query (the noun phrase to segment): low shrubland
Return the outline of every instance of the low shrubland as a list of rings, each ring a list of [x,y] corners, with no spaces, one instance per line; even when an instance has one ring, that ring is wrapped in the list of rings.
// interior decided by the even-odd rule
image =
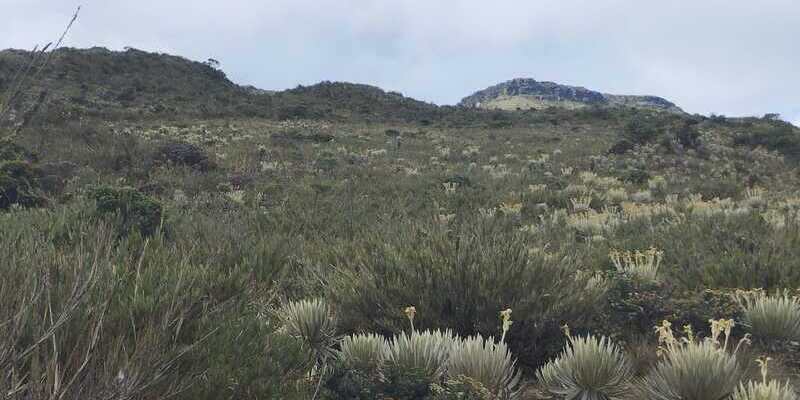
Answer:
[[[190,113],[156,120],[150,110],[126,122],[109,113],[79,121],[44,119],[0,143],[0,371],[0,388],[9,398],[352,399],[792,399],[796,385],[799,308],[793,295],[800,284],[796,263],[800,240],[798,174],[788,147],[771,143],[798,133],[769,121],[701,118],[627,110],[541,110],[494,112],[436,109],[360,86],[325,84],[284,93],[287,102],[269,106],[284,119],[250,119],[236,113],[205,121]],[[346,107],[326,111],[333,102],[366,93],[376,99],[361,115]],[[121,96],[131,108],[143,107],[147,88]],[[216,74],[214,93],[235,98]],[[752,367],[771,358],[769,378]],[[64,57],[80,64],[82,55],[66,52]],[[664,320],[682,328],[675,334]]]

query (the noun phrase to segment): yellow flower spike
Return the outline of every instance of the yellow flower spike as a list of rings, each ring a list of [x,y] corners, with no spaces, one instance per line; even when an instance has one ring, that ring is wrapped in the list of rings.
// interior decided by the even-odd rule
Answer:
[[[412,332],[415,330],[414,325],[414,320],[416,313],[416,308],[413,306],[409,306],[404,309],[404,312],[406,316],[409,320],[411,325]]]
[[[694,342],[694,336],[692,327],[689,323],[683,326],[683,331],[686,335],[686,343],[690,343]]]
[[[570,339],[572,338],[569,326],[567,325],[569,324],[566,324],[562,326],[561,329],[564,333],[567,338]]]
[[[656,332],[658,337],[659,351],[658,350],[659,355],[672,350],[677,346],[679,342],[675,338],[671,327],[672,325],[669,321],[665,320],[661,324],[655,327]]]
[[[760,357],[755,360],[755,361],[759,366],[762,377],[762,381],[765,383],[767,382],[768,366],[770,360],[771,362],[772,358],[770,357]]]
[[[513,323],[511,317],[512,309],[508,308],[500,312],[500,316],[502,323],[502,331],[501,342],[504,342],[505,337],[510,328]]]

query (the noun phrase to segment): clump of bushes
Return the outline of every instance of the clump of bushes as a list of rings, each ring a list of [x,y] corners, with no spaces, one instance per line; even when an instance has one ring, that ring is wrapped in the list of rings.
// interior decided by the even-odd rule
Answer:
[[[41,171],[34,165],[26,161],[16,160],[11,161],[0,161],[0,210],[5,210],[9,208],[13,205],[18,205],[24,207],[38,207],[46,204],[46,199],[41,188]]]
[[[37,156],[7,137],[2,137],[0,141],[0,210],[5,210],[14,205],[25,207],[40,207],[47,203],[42,184],[43,173],[36,163]]]
[[[661,134],[663,127],[660,120],[640,114],[636,114],[628,121],[623,130],[623,137],[631,141],[631,142],[640,144],[652,142],[654,140]]]
[[[738,136],[734,139],[734,143],[739,146],[762,147],[772,151],[778,151],[790,159],[795,161],[800,159],[800,131],[795,127],[788,123],[779,121],[769,121],[771,122],[752,125],[749,132]]]
[[[0,138],[0,162],[5,161],[21,160],[36,161],[38,157],[32,152],[21,146],[8,137]]]
[[[611,154],[622,155],[634,149],[635,145],[633,142],[627,139],[623,138],[616,142],[608,151]]]
[[[697,127],[697,121],[692,120],[683,122],[675,131],[675,138],[679,144],[685,148],[696,149],[701,146],[700,133]]]
[[[503,220],[479,224],[451,225],[447,230],[437,225],[403,225],[393,232],[371,235],[355,243],[330,246],[331,253],[324,262],[334,267],[328,283],[329,298],[341,308],[342,326],[347,331],[371,331],[392,334],[400,332],[406,323],[401,311],[407,304],[414,304],[426,311],[417,315],[418,328],[449,328],[463,336],[481,335],[487,337],[498,334],[497,310],[511,308],[524,317],[515,323],[515,330],[510,332],[507,342],[515,354],[525,354],[525,365],[534,364],[561,346],[552,335],[565,322],[578,324],[596,312],[605,289],[604,285],[592,284],[592,274],[582,274],[572,259],[566,255],[552,258],[530,253],[528,238],[522,233],[507,230]]]
[[[180,142],[170,142],[162,145],[158,150],[158,158],[162,161],[167,161],[177,165],[183,165],[191,167],[201,171],[207,171],[215,166],[204,150],[198,146],[190,143]]]
[[[119,219],[119,225],[121,232],[126,233],[135,227],[144,235],[151,235],[161,226],[162,216],[162,205],[156,200],[130,187],[101,186],[90,189],[89,197],[95,201],[97,210],[102,215],[116,215]]]

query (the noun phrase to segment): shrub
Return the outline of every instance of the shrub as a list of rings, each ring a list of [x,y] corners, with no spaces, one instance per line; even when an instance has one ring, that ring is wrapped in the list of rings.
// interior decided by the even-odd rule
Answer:
[[[648,181],[651,177],[650,173],[646,170],[637,168],[633,168],[625,172],[624,177],[623,175],[623,180],[636,184],[642,184]]]
[[[121,232],[126,233],[134,227],[138,228],[143,235],[152,235],[162,223],[162,205],[157,201],[131,187],[100,186],[91,189],[88,196],[96,202],[97,211],[101,214],[116,214],[120,219],[120,226]]]
[[[551,333],[565,322],[578,323],[594,313],[604,293],[601,286],[588,285],[592,274],[580,274],[574,259],[567,254],[550,258],[542,254],[530,254],[528,249],[531,244],[525,233],[507,228],[506,218],[465,225],[452,224],[446,227],[417,224],[404,224],[389,232],[364,233],[364,239],[353,243],[329,246],[331,257],[320,262],[335,266],[328,285],[331,298],[341,312],[343,331],[370,331],[395,334],[408,324],[401,310],[412,303],[419,309],[415,322],[416,327],[442,327],[452,329],[461,336],[481,335],[485,337],[497,334],[499,329],[497,314],[499,310],[510,308],[520,317],[506,340],[513,353],[526,356],[526,365],[537,364],[546,352],[554,351]]]
[[[432,399],[437,400],[494,400],[499,399],[480,383],[476,380],[465,376],[456,376],[458,377],[446,379],[442,385],[436,384],[432,386],[432,390],[433,394]]]
[[[504,342],[495,343],[493,339],[485,339],[479,336],[474,336],[466,339],[456,341],[447,363],[447,375],[452,379],[463,377],[469,378],[473,382],[477,382],[490,393],[493,399],[515,399],[519,397],[520,374],[515,371],[515,361]]]
[[[607,152],[611,154],[622,155],[626,153],[634,148],[634,143],[627,139],[623,138],[616,142]]]
[[[248,311],[228,308],[223,320],[217,326],[217,330],[197,352],[191,356],[191,361],[203,369],[203,379],[195,384],[180,398],[195,399],[305,399],[302,388],[286,382],[299,381],[306,377],[308,364],[307,351],[300,342],[289,337],[275,332],[274,324],[265,323],[264,319]]]
[[[698,343],[689,343],[683,346],[677,346],[666,354],[666,358],[659,362],[646,378],[641,381],[640,389],[643,397],[655,400],[696,400],[725,399],[732,395],[738,384],[741,376],[736,357],[709,340]]]
[[[593,336],[588,336],[584,338],[576,338],[570,337],[568,345],[559,357],[543,366],[537,373],[540,382],[549,393],[561,399],[574,400],[580,399],[591,400],[609,400],[622,399],[630,390],[629,384],[633,376],[633,369],[620,348],[605,337],[598,338]]]
[[[0,137],[0,162],[7,161],[23,160],[26,161],[36,161],[37,157],[34,153],[29,151],[25,148],[16,143],[10,137]]]
[[[760,146],[773,151],[778,151],[794,161],[800,159],[800,133],[795,127],[788,123],[777,121],[771,121],[771,122],[753,125],[750,132],[739,136],[734,139],[735,145],[754,147]]]
[[[0,162],[0,210],[5,210],[13,205],[17,205],[25,207],[38,207],[44,205],[46,201],[41,189],[40,179],[41,175],[41,171],[27,161],[12,161]]]
[[[696,127],[696,121],[689,121],[691,122],[686,122],[679,127],[675,133],[676,141],[686,148],[695,149],[699,148],[701,144],[700,137],[700,133]]]
[[[800,302],[796,299],[785,294],[781,295],[769,296],[760,291],[740,292],[734,295],[743,310],[742,320],[756,338],[767,340],[800,340]]]
[[[214,166],[203,149],[193,144],[180,142],[168,143],[163,145],[158,149],[158,153],[161,160],[168,161],[175,164],[188,166],[202,171],[206,171]]]
[[[661,130],[656,122],[642,115],[636,115],[625,125],[623,133],[625,137],[636,143],[647,143],[659,136]]]

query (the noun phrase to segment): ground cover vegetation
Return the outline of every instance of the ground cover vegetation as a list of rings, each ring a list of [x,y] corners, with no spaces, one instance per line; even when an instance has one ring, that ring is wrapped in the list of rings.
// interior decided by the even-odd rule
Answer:
[[[539,109],[508,111],[439,107],[363,85],[327,83],[280,92],[263,92],[233,85],[215,65],[145,52],[61,49],[47,61],[30,52],[7,51],[0,54],[0,397],[14,399],[614,399],[795,399],[798,385],[800,334],[800,195],[796,148],[800,148],[800,130],[776,119],[710,117],[625,108]],[[43,68],[15,95],[15,74],[29,64]]]

